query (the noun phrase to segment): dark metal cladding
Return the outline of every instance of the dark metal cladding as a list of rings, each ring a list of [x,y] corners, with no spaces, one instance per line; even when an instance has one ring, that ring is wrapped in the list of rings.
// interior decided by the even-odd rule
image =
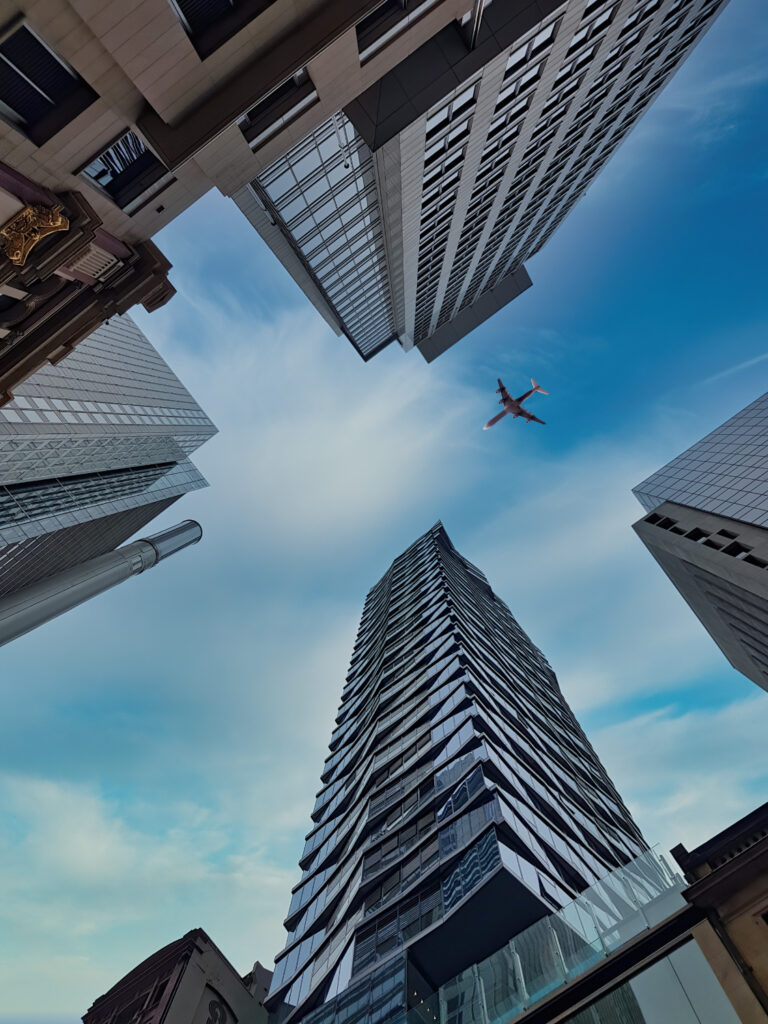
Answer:
[[[550,665],[490,588],[484,576],[456,551],[440,522],[398,557],[368,594],[313,817],[300,863],[303,873],[285,920],[289,941],[277,960],[268,1005],[281,1019],[311,1017],[316,1024],[344,1018],[374,1022],[408,1006],[455,973],[492,952],[532,922],[569,903],[580,892],[648,847],[565,701]]]

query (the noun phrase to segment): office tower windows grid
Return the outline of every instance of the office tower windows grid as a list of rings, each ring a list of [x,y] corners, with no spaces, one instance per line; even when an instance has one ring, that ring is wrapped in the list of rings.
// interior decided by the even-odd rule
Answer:
[[[756,400],[638,485],[632,490],[644,508],[650,512],[666,500],[760,526],[768,524],[768,392]]]
[[[506,175],[515,146],[554,40],[561,18],[557,16],[535,30],[529,39],[514,47],[511,53],[502,56],[503,72],[489,119],[485,120],[478,133],[478,142],[485,137],[478,167],[472,185],[472,193],[456,250],[450,265],[450,273],[441,303],[433,302],[417,313],[415,337],[418,343],[454,317],[457,299],[467,282],[467,276]],[[498,78],[498,58],[484,72],[483,79]],[[445,268],[441,265],[437,281],[443,276]],[[437,293],[437,285],[433,292],[433,301]],[[461,211],[457,210],[456,217],[461,218]]]
[[[206,486],[206,481],[187,457],[217,429],[130,318],[115,317],[92,334],[60,365],[43,367],[17,388],[13,401],[0,410],[0,593],[8,594],[85,559],[104,553],[128,538],[185,493]]]
[[[719,8],[723,5],[722,0],[712,0],[703,6],[674,4],[667,9],[664,19],[656,13],[661,5],[655,0],[640,0],[619,32],[619,39],[606,56],[602,74],[592,82],[587,97],[591,102],[579,115],[541,181],[530,203],[536,208],[547,191],[549,201],[530,230],[528,226],[534,218],[529,214],[523,217],[509,241],[499,262],[496,279],[507,272],[520,245],[520,258],[527,259],[540,249],[597,172],[697,41]],[[583,121],[601,103],[601,117],[593,119],[591,133],[586,133],[581,149],[573,147],[585,125]],[[551,188],[559,176],[559,187],[552,193]],[[572,163],[563,171],[563,164],[570,159]],[[656,26],[656,32],[647,31]],[[685,23],[685,33],[680,28]]]
[[[217,432],[215,427],[168,365],[128,317],[115,317],[82,342],[61,364],[44,366],[14,391],[14,400],[0,410],[0,484],[181,460]]]
[[[365,359],[397,336],[406,349],[414,343],[431,360],[515,293],[504,290],[530,257],[539,251],[617,146],[724,6],[724,0],[568,0],[462,81],[431,108],[377,147],[373,155],[343,112],[334,116],[252,184],[257,193],[266,186],[268,214],[276,182],[281,176],[292,191],[277,197],[284,210],[278,225],[323,294],[332,315]],[[309,201],[329,212],[342,194],[346,203],[357,194],[366,196],[358,254],[351,250],[357,240],[339,231],[337,212],[325,213],[315,222],[305,221],[303,211]],[[306,180],[286,176],[310,148],[313,153]],[[235,197],[256,228],[265,229],[242,193]],[[345,177],[339,170],[346,151],[359,156]],[[340,277],[332,246],[343,246],[344,269]],[[317,193],[308,200],[300,191],[310,183]],[[355,287],[365,279],[370,301]],[[460,313],[476,309],[476,315],[460,319]],[[330,215],[324,239],[321,221]]]
[[[65,475],[182,460],[216,432],[214,426],[177,377],[128,317],[115,318],[86,338],[66,360],[55,366],[44,366],[16,389],[14,400],[0,410],[0,483],[6,484]]]
[[[468,214],[462,228],[439,318],[435,325],[433,312],[428,325],[424,316],[419,320],[417,309],[417,337],[426,335],[429,330],[442,326],[453,317],[455,304],[497,194],[530,101],[533,89],[540,76],[545,54],[551,46],[558,22],[552,21],[527,42],[517,47],[506,60],[502,82],[493,110],[471,195]]]
[[[46,533],[51,526],[65,526],[87,521],[95,516],[121,511],[143,504],[180,496],[186,492],[206,486],[205,480],[188,459],[180,462],[156,466],[139,466],[99,473],[68,476],[53,480],[40,480],[0,487],[0,544],[5,544]]]
[[[47,522],[48,530],[38,536],[14,542],[0,543],[0,597],[15,593],[36,581],[66,570],[99,554],[114,550],[124,541],[142,529],[177,500],[176,496],[167,499],[141,505],[116,513],[106,514],[57,527],[55,517]]]
[[[257,199],[266,200],[267,209],[300,252],[300,256],[325,295],[351,341],[366,359],[393,340],[395,332],[383,234],[372,154],[343,113],[339,112],[267,169],[251,185]]]
[[[681,60],[721,4],[721,0],[699,4],[692,0],[664,4],[659,0],[639,0],[635,3],[587,3],[570,39],[554,49],[546,80],[532,102],[518,134],[528,138],[527,147],[517,161],[512,153],[513,176],[464,295],[455,280],[448,294],[449,301],[459,294],[459,308],[465,308],[540,249],[614,149]],[[447,306],[440,315],[444,323],[454,311]],[[561,20],[574,7],[560,10]],[[538,60],[531,71],[542,67]]]
[[[710,634],[734,668],[761,687],[768,690],[768,647],[765,640],[768,626],[768,418],[768,394],[764,394],[634,488],[635,495],[647,513],[633,528]]]
[[[425,323],[427,311],[431,310],[443,266],[446,243],[452,222],[476,106],[480,82],[479,75],[475,80],[461,86],[449,100],[428,116],[425,125],[425,146],[421,201],[422,207],[419,237],[419,253],[416,304],[416,321],[415,338],[417,342],[427,334]]]
[[[328,757],[300,865],[304,873],[293,894],[286,923],[288,942],[277,960],[270,995],[271,1005],[295,1008],[297,1019],[318,1002],[341,992],[446,920],[502,871],[521,894],[504,925],[514,926],[515,913],[537,917],[566,904],[580,891],[646,848],[641,836],[562,697],[552,670],[477,569],[457,554],[440,523],[400,556],[367,598]]]
[[[132,436],[106,435],[91,437],[67,437],[62,433],[47,439],[31,438],[0,441],[0,456],[5,468],[2,479],[15,483],[53,478],[57,475],[104,471],[141,465],[150,465],[183,460],[188,450],[193,450],[207,439],[205,435],[185,437],[181,442],[169,436]]]

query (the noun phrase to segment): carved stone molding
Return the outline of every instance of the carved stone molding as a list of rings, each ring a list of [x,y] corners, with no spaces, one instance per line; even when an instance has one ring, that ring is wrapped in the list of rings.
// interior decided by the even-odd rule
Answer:
[[[4,240],[5,253],[10,261],[17,266],[23,266],[31,250],[41,239],[54,232],[69,230],[69,220],[63,213],[63,207],[57,204],[51,208],[36,204],[26,206],[0,229],[0,235]]]

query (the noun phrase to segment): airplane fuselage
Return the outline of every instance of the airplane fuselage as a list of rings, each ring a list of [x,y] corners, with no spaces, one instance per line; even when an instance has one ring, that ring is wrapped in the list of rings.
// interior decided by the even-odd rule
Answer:
[[[498,403],[503,406],[503,411],[495,416],[482,429],[489,429],[505,416],[510,415],[514,418],[524,417],[528,423],[535,421],[544,425],[544,422],[523,406],[523,402],[536,392],[547,393],[532,377],[531,382],[532,388],[515,399],[508,392],[499,378],[498,382],[499,386],[496,393],[502,395]]]

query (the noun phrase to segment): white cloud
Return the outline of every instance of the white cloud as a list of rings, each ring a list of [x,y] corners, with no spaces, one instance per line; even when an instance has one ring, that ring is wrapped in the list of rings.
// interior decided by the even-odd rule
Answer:
[[[471,360],[450,356],[430,366],[395,346],[364,366],[345,340],[333,337],[310,306],[258,316],[253,309],[274,305],[262,282],[283,273],[272,258],[241,267],[260,243],[234,206],[212,197],[196,207],[212,232],[212,245],[199,246],[201,220],[191,211],[174,232],[186,231],[197,265],[180,258],[175,302],[140,323],[222,431],[194,457],[213,485],[182,500],[162,520],[199,517],[206,533],[201,545],[6,648],[2,673],[25,698],[9,709],[0,756],[15,769],[4,781],[0,849],[0,901],[13,946],[0,962],[4,1010],[77,1014],[142,957],[194,926],[202,924],[241,970],[256,956],[267,962],[283,942],[282,920],[366,588],[416,534],[442,516],[461,551],[477,563],[557,669],[566,695],[579,710],[626,717],[626,701],[671,702],[670,692],[693,686],[704,671],[719,672],[750,696],[725,710],[683,711],[673,706],[589,733],[649,839],[692,845],[760,801],[754,778],[763,759],[766,699],[726,670],[721,654],[629,528],[641,512],[629,489],[699,435],[698,424],[647,408],[657,426],[559,455],[531,458],[524,427],[480,446],[488,395],[476,396],[454,373]],[[689,142],[710,100],[727,131],[736,105],[707,93],[700,80],[680,98],[664,93],[670,116],[642,124],[612,162],[610,179],[623,207],[668,162],[670,140]],[[513,329],[485,371],[492,381],[500,367],[558,366],[604,343],[543,328]],[[740,81],[712,76],[723,94],[741,102]],[[203,257],[227,269],[203,278]],[[298,295],[284,274],[280,284],[296,308]],[[595,259],[595,221],[590,219],[591,259]]]
[[[156,947],[201,924],[243,971],[256,956],[267,962],[283,942],[282,925],[300,847],[367,586],[396,553],[432,522],[431,507],[463,508],[458,492],[470,487],[474,473],[494,490],[490,506],[473,499],[470,520],[453,535],[461,551],[476,562],[559,671],[565,694],[577,708],[603,708],[693,682],[702,669],[722,663],[719,653],[629,528],[641,512],[629,489],[664,460],[682,427],[665,419],[663,429],[629,443],[619,436],[560,456],[531,457],[521,428],[503,448],[515,472],[490,473],[476,444],[484,412],[473,395],[408,361],[409,380],[394,361],[358,380],[354,363],[328,378],[329,346],[346,344],[311,331],[310,321],[289,316],[260,341],[260,359],[251,352],[241,324],[227,322],[218,352],[210,339],[197,357],[165,343],[168,358],[224,431],[207,449],[213,486],[165,516],[199,515],[206,532],[203,544],[9,647],[5,664],[36,694],[35,733],[57,736],[58,758],[84,781],[107,775],[103,788],[27,774],[6,779],[6,813],[19,821],[17,839],[0,850],[0,874],[6,883],[6,913],[26,952],[13,962],[17,980],[42,955],[56,1002],[35,1009],[80,1008]],[[652,839],[662,826],[633,776],[614,773],[623,793],[636,801],[640,824]],[[667,744],[656,756],[656,771],[685,797],[690,778]],[[350,426],[345,475],[334,463],[332,423]],[[337,474],[348,503],[319,494],[317,480]],[[350,467],[368,456],[377,461],[360,496]],[[257,382],[248,398],[231,386],[232,367]],[[272,392],[285,390],[290,377],[303,419]],[[613,757],[612,733],[600,734],[597,749]],[[278,389],[258,382],[257,367],[281,382]],[[301,359],[284,355],[289,337],[301,347]],[[317,433],[321,440],[311,460],[304,453]],[[58,958],[65,937],[75,961]],[[296,526],[297,502],[311,527]],[[128,804],[109,797],[109,792],[130,792]],[[54,672],[44,648],[58,652]],[[26,990],[13,981],[17,1001]]]
[[[346,340],[335,338],[313,309],[302,306],[299,312],[287,312],[269,323],[255,322],[241,311],[215,307],[193,296],[193,286],[182,283],[174,314],[183,301],[193,306],[200,345],[190,349],[184,317],[154,315],[146,330],[222,432],[194,457],[221,499],[208,512],[239,542],[247,535],[249,547],[258,544],[283,558],[324,556],[341,546],[348,552],[373,530],[388,526],[394,518],[456,493],[473,477],[467,425],[482,417],[472,394],[413,352],[406,355],[396,344],[370,364],[363,364]],[[460,465],[462,474],[447,471]]]
[[[29,990],[18,984],[18,972],[35,971],[35,1012],[54,1013],[67,1006],[87,1008],[82,999],[94,999],[140,959],[190,928],[201,925],[232,955],[247,949],[266,960],[282,941],[278,921],[295,874],[274,864],[264,854],[256,822],[242,822],[235,851],[230,850],[232,822],[224,830],[209,809],[182,804],[166,806],[163,828],[153,833],[128,821],[135,808],[123,808],[91,787],[19,775],[0,778],[0,809],[22,838],[0,845],[0,919],[5,933],[14,936],[14,950],[0,962],[0,985],[4,992],[3,1013],[26,1011]],[[246,954],[242,970],[250,965]]]
[[[521,427],[502,448],[514,471],[489,472],[492,447],[479,448],[485,401],[403,355],[367,368],[338,356],[342,342],[319,330],[314,316],[287,316],[270,327],[234,319],[219,321],[221,339],[214,339],[212,318],[200,306],[201,355],[191,354],[170,334],[162,346],[173,366],[223,430],[197,457],[214,485],[166,513],[166,522],[197,514],[206,529],[201,545],[9,647],[4,665],[35,695],[34,735],[57,736],[53,758],[84,782],[64,782],[33,768],[5,779],[5,814],[17,820],[16,838],[0,849],[5,911],[20,951],[0,976],[23,1010],[24,984],[44,960],[47,985],[36,1000],[36,1012],[81,1009],[143,957],[196,924],[204,927],[243,971],[256,956],[267,962],[283,943],[282,925],[300,847],[367,586],[398,552],[446,508],[465,509],[463,493],[474,493],[468,520],[455,533],[449,513],[444,518],[460,549],[478,564],[558,670],[566,695],[577,708],[601,708],[693,682],[702,669],[720,663],[721,656],[629,528],[641,512],[629,489],[663,461],[683,428],[665,419],[663,429],[631,442],[618,436],[560,456],[532,457]],[[622,793],[635,800],[641,825],[652,839],[663,829],[642,785],[614,771]],[[667,743],[656,757],[657,773],[685,797],[690,778]],[[597,750],[613,758],[613,735],[600,733]],[[25,764],[44,761],[46,751],[26,752]],[[492,488],[493,500],[484,508],[482,487]],[[261,331],[258,346],[252,345],[246,329]],[[127,803],[109,795],[128,791]]]
[[[628,796],[630,808],[643,827],[647,839],[668,849],[681,842],[690,850],[768,799],[768,766],[765,759],[765,738],[768,733],[768,701],[763,693],[756,692],[723,708],[686,710],[670,705],[596,731],[590,737],[622,794]]]
[[[615,440],[590,443],[559,459],[518,461],[507,508],[478,527],[463,551],[485,571],[493,588],[504,598],[534,641],[544,650],[560,677],[566,696],[577,709],[619,704],[639,695],[692,684],[702,672],[723,663],[722,656],[632,530],[631,523],[643,515],[630,489],[665,460],[660,452],[669,452],[670,438],[655,431],[638,441]]]

